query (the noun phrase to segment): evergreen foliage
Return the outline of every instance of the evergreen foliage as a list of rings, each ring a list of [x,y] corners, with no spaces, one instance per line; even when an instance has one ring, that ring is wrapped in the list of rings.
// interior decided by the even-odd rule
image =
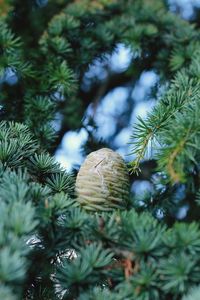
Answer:
[[[196,287],[192,289],[191,290],[188,295],[183,298],[183,300],[194,300],[199,299],[200,294],[199,293],[199,287]]]
[[[50,1],[45,5],[43,1],[0,0],[0,114],[1,118],[0,125],[0,299],[11,300],[54,300],[58,299],[97,300],[181,300],[198,300],[200,276],[199,179],[200,133],[199,118],[200,114],[199,91],[200,64],[199,57],[200,46],[199,41],[200,33],[198,28],[169,11],[168,6],[164,0],[112,0]],[[84,112],[90,101],[84,101],[82,84],[85,72],[96,59],[103,59],[116,48],[119,42],[130,47],[133,54],[131,65],[122,75],[135,83],[144,70],[152,69],[159,74],[158,102],[145,120],[139,119],[134,128],[131,142],[136,159],[131,165],[132,171],[138,172],[150,143],[153,142],[153,157],[158,165],[153,177],[155,188],[154,194],[142,199],[143,206],[137,205],[137,199],[130,199],[129,207],[107,212],[89,212],[80,207],[74,189],[75,175],[66,173],[55,160],[51,153],[65,129],[79,129]],[[196,214],[185,222],[169,221],[171,210],[178,205],[174,197],[181,187]],[[163,210],[165,217],[160,220],[157,216],[158,209]],[[58,117],[61,123],[58,129],[55,124]]]

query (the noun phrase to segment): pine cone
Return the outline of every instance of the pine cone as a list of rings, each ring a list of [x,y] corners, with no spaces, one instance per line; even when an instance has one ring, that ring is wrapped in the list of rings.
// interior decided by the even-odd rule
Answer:
[[[129,198],[130,186],[128,172],[127,168],[124,161],[120,155],[110,149],[103,148],[89,154],[81,167],[77,176],[76,183],[76,187],[77,199],[81,205],[83,207],[87,210],[98,211],[110,211],[114,209],[122,209],[126,208]]]

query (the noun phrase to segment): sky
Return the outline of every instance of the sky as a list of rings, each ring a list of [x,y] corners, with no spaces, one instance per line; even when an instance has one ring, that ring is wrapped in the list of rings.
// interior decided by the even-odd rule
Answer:
[[[132,151],[128,144],[130,140],[130,136],[132,131],[132,126],[136,121],[138,116],[145,117],[150,108],[154,106],[154,100],[149,100],[147,106],[144,98],[147,92],[155,83],[157,79],[155,73],[151,71],[152,72],[144,72],[141,77],[138,83],[132,92],[132,97],[135,104],[134,110],[132,112],[129,124],[123,129],[120,132],[113,141],[113,145],[118,153],[120,153],[126,160],[131,158],[128,154]],[[116,122],[116,118],[119,118],[125,107],[127,98],[129,92],[127,88],[122,86],[116,88],[108,93],[102,100],[95,113],[94,120],[98,127],[96,135],[99,138],[108,139],[115,132]],[[88,135],[86,129],[83,128],[79,131],[70,131],[66,133],[62,141],[61,146],[56,153],[56,160],[68,171],[70,171],[74,165],[78,165],[82,163],[84,159],[81,150],[82,145],[86,142]],[[121,71],[127,68],[131,60],[130,50],[125,47],[124,45],[120,44],[117,51],[112,55],[110,60],[112,67],[115,71]],[[94,67],[94,64],[88,72],[91,73],[99,72],[99,66]],[[92,113],[92,109],[90,105],[85,113],[85,118],[89,117]]]

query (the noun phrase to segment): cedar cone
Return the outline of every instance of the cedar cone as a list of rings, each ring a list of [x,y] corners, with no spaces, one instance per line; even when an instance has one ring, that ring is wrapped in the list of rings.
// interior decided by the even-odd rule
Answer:
[[[111,150],[112,149],[103,148],[101,150],[95,151],[91,153],[87,156],[78,173],[76,181],[76,187],[77,199],[81,206],[87,210],[94,211],[111,211],[114,209],[122,209],[126,208],[129,199],[130,187],[128,171],[125,163],[121,156],[117,153]]]

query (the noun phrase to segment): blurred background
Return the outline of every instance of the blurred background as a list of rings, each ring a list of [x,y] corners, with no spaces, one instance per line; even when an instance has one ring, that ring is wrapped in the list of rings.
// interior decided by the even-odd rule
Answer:
[[[138,116],[144,118],[155,104],[154,88],[158,79],[156,74],[152,71],[143,72],[139,79],[132,84],[122,76],[120,84],[120,77],[114,87],[110,84],[111,78],[124,73],[129,67],[132,61],[132,51],[123,44],[119,44],[115,52],[111,55],[106,56],[103,61],[96,60],[90,65],[89,69],[85,75],[82,85],[84,91],[88,92],[88,97],[90,90],[95,81],[98,85],[97,91],[95,97],[91,92],[93,103],[87,107],[83,120],[83,126],[80,130],[65,132],[62,138],[60,145],[55,153],[56,158],[67,171],[71,171],[74,167],[78,168],[83,161],[86,154],[84,150],[85,144],[96,143],[100,143],[115,150],[123,156],[126,161],[134,160],[134,156],[130,155],[131,151],[131,147],[129,144],[133,124],[137,121]],[[197,19],[200,7],[200,0],[169,0],[170,9],[175,13],[179,14],[185,19],[190,20]],[[37,1],[42,6],[48,3],[46,0]],[[90,98],[87,102],[91,102]]]

